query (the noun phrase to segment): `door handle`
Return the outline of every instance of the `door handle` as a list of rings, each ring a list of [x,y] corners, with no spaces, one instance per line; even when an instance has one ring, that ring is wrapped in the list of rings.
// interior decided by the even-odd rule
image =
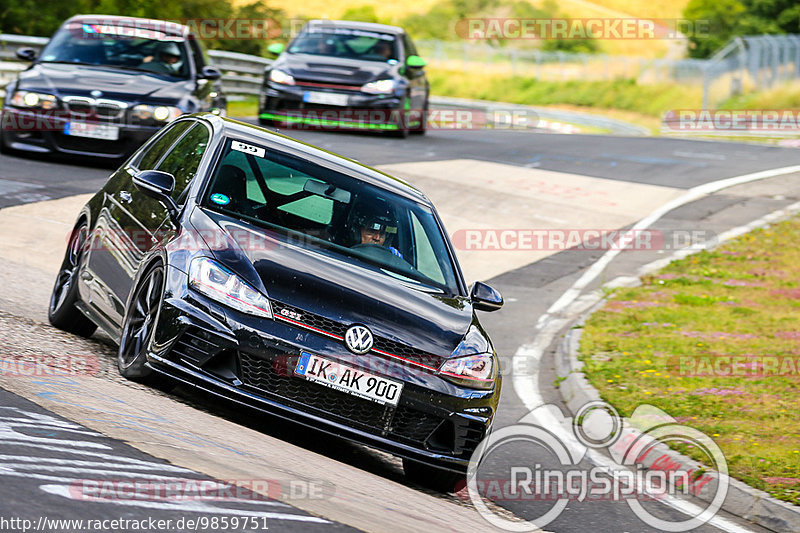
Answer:
[[[121,191],[119,194],[120,200],[126,203],[130,203],[132,201],[132,197],[130,192],[126,191]]]

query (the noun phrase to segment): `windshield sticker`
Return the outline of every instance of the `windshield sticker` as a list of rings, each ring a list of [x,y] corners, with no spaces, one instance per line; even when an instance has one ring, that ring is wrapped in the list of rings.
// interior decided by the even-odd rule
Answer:
[[[241,141],[232,141],[231,149],[242,152],[248,154],[254,155],[261,158],[265,157],[265,150],[262,148],[240,142]]]
[[[307,29],[305,33],[315,33],[330,34],[351,36],[364,37],[381,40],[394,41],[395,39],[393,35],[368,31],[364,30],[345,28],[334,28],[327,26],[329,27],[313,28]]]
[[[225,205],[229,204],[231,200],[227,195],[219,193],[215,193],[210,196],[210,200],[215,203],[219,205]]]

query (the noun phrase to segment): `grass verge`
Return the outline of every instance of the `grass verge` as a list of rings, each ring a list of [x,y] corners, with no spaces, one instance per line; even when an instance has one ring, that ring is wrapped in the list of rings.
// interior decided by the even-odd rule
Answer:
[[[703,252],[673,263],[659,273],[644,278],[641,287],[616,290],[603,308],[588,318],[581,340],[580,352],[589,382],[626,417],[638,406],[645,403],[659,407],[684,424],[690,425],[712,437],[724,452],[731,475],[782,500],[800,505],[800,365],[800,292],[800,249],[795,245],[800,237],[800,216],[770,227],[749,233],[716,250]],[[702,457],[686,446],[678,450],[702,461]]]

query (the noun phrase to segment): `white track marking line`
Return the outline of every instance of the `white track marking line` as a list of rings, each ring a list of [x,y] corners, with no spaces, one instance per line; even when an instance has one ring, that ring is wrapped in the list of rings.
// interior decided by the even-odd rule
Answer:
[[[578,296],[588,285],[593,282],[622,250],[613,249],[608,251],[583,274],[538,320],[537,327],[540,331],[533,343],[519,347],[513,358],[512,381],[515,392],[527,409],[532,410],[544,404],[543,398],[538,388],[538,364],[545,350],[553,341],[558,332],[570,322],[569,314],[563,317],[557,316],[573,304],[582,308],[587,308],[594,303],[591,299],[582,306]],[[796,165],[733,177],[712,182],[689,189],[686,193],[666,203],[635,224],[631,231],[646,229],[659,219],[674,209],[707,195],[734,186],[800,171],[800,165]],[[741,234],[759,225],[775,219],[790,209],[784,208],[761,219],[723,233],[718,241],[724,236],[728,239]],[[707,523],[730,533],[746,533],[750,530],[719,516],[715,516]],[[667,498],[660,501],[688,515],[696,515],[700,507],[690,502],[673,498]],[[545,427],[562,429],[558,420],[545,410],[541,410],[539,423]],[[567,447],[579,446],[570,431],[557,431]],[[590,451],[588,455],[593,462],[606,466],[608,459],[596,452]],[[667,264],[681,254],[688,255],[698,249],[677,251],[670,259],[653,262]],[[583,309],[573,309],[577,313]]]

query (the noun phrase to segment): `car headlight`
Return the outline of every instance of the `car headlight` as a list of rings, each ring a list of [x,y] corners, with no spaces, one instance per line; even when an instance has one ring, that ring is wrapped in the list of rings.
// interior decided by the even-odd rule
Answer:
[[[395,89],[395,81],[391,79],[384,79],[371,82],[365,84],[361,87],[361,91],[372,94],[391,94]]]
[[[494,382],[494,359],[491,353],[480,354],[458,357],[446,360],[439,370],[440,375],[457,384],[472,388],[487,389],[491,389]]]
[[[160,123],[168,123],[183,114],[183,112],[180,108],[172,106],[156,106],[145,104],[141,104],[132,108],[132,117],[141,121],[149,121],[151,120]]]
[[[51,94],[25,91],[15,91],[10,100],[10,104],[15,107],[30,108],[49,110],[57,108],[58,104],[56,96]]]
[[[277,69],[270,70],[269,78],[272,82],[285,85],[294,85],[295,83],[293,76],[281,70]]]
[[[245,313],[265,318],[273,318],[270,303],[266,297],[235,274],[226,269],[210,258],[201,257],[193,260],[190,265],[189,272],[189,283],[192,288],[214,300]]]

